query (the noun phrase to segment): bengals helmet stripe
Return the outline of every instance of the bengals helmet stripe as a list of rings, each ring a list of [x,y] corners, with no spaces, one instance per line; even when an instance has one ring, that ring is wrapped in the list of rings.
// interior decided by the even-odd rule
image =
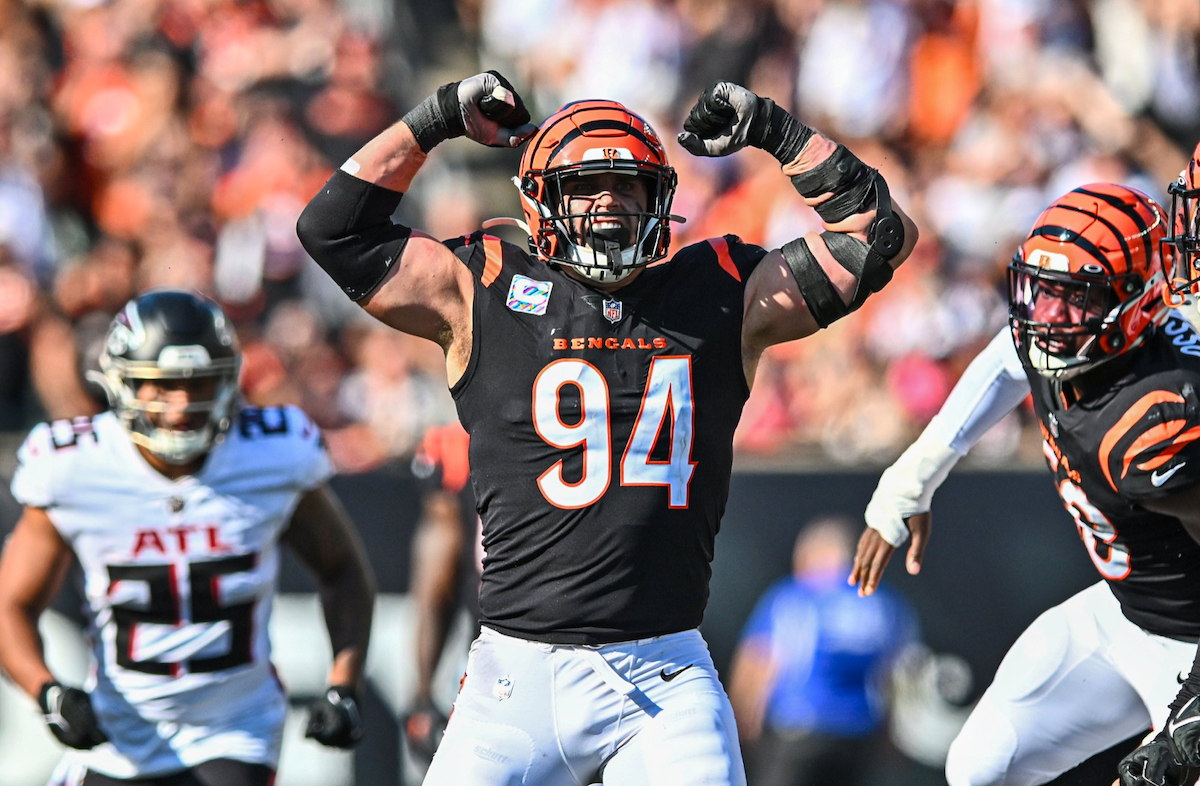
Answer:
[[[617,130],[624,131],[640,141],[653,153],[657,152],[647,136],[625,123],[611,120],[597,120],[581,124],[578,128],[567,133],[547,158],[552,161],[560,152],[578,138],[589,132],[601,130]],[[665,158],[659,158],[657,163],[665,164]]]
[[[1168,186],[1171,203],[1167,236],[1163,242],[1174,250],[1174,262],[1171,268],[1169,284],[1171,293],[1177,296],[1190,292],[1194,294],[1200,292],[1200,144],[1197,144],[1189,161],[1177,179]]]

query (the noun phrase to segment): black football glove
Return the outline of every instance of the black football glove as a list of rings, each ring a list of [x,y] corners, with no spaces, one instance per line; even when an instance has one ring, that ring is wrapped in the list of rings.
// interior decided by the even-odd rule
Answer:
[[[404,116],[403,120],[409,127],[422,150],[427,153],[443,140],[464,136],[490,147],[515,147],[527,140],[538,128],[530,123],[530,115],[518,93],[505,77],[493,70],[456,82],[446,84]]]
[[[73,687],[66,687],[55,681],[49,681],[42,686],[38,700],[48,727],[58,740],[69,747],[85,750],[108,741],[108,737],[100,727],[87,692]]]
[[[1172,752],[1168,735],[1161,731],[1158,735],[1123,758],[1118,765],[1118,774],[1122,786],[1182,786],[1192,783],[1196,774],[1194,770],[1180,763]]]
[[[345,749],[352,748],[360,742],[363,736],[362,721],[354,690],[346,686],[330,686],[324,695],[310,704],[305,736],[316,740],[326,746]]]
[[[449,719],[431,702],[423,702],[407,717],[404,728],[409,752],[415,758],[426,763],[431,761],[441,740]]]
[[[705,90],[690,111],[684,123],[684,132],[677,137],[680,144],[693,155],[713,157],[730,155],[748,145],[767,150],[783,164],[790,163],[801,151],[814,132],[768,98],[761,98],[746,88],[730,82],[717,82]]]
[[[1165,730],[1174,756],[1179,762],[1193,769],[1200,769],[1200,697],[1193,696],[1187,700],[1177,712],[1172,712],[1167,722]]]

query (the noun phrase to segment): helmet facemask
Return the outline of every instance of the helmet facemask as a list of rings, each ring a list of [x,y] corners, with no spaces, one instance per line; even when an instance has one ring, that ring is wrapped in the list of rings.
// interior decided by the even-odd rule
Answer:
[[[1169,218],[1167,225],[1169,234],[1164,240],[1164,258],[1169,258],[1168,252],[1173,252],[1174,263],[1170,271],[1169,290],[1171,294],[1180,298],[1187,294],[1200,294],[1200,187],[1189,188],[1189,169],[1185,171],[1177,180],[1169,185],[1168,190],[1171,200]]]
[[[89,372],[89,377],[103,386],[112,408],[136,444],[169,464],[184,465],[200,458],[225,436],[239,405],[238,382],[241,358],[235,337],[218,305],[206,298],[185,291],[154,290],[130,301],[114,320],[99,358],[100,374]]]
[[[551,246],[546,255],[549,262],[570,266],[588,279],[600,283],[614,283],[627,278],[638,269],[664,257],[669,244],[670,208],[675,186],[673,171],[643,166],[620,167],[607,164],[599,167],[585,165],[565,167],[543,173],[544,193],[542,200],[537,200],[522,192],[522,197],[540,216],[540,232],[544,245]],[[620,177],[635,178],[644,184],[647,197],[645,210],[611,210],[571,212],[570,180],[611,172]],[[555,243],[545,243],[547,238],[555,238]]]
[[[100,359],[106,388],[113,409],[128,430],[134,442],[170,464],[186,464],[207,453],[230,427],[237,400],[239,362],[235,359],[211,361],[206,365],[181,365],[173,368],[170,363],[148,364],[135,363],[103,354]],[[199,401],[189,395],[189,402],[183,406],[169,402],[170,394],[163,395],[164,381],[188,381],[198,382],[213,379],[211,394]],[[163,354],[208,359],[203,347],[172,346],[165,349]],[[186,428],[174,428],[162,423],[163,415],[180,414],[199,417],[199,422],[190,422]],[[147,401],[138,395],[146,381],[160,387],[156,398]]]
[[[1027,265],[1018,256],[1008,268],[1010,316],[1019,351],[1039,374],[1047,378],[1068,379],[1094,367],[1124,350],[1124,337],[1120,326],[1121,316],[1130,309],[1141,305],[1141,299],[1136,297],[1121,299],[1119,291],[1140,292],[1145,284],[1138,275],[1082,277],[1077,274],[1057,273]]]

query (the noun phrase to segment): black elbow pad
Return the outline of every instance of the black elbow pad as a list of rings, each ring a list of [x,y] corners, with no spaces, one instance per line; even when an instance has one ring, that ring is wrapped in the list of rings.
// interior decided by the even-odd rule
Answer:
[[[338,169],[309,203],[297,221],[297,235],[306,251],[352,300],[359,301],[371,293],[383,280],[391,268],[398,263],[412,230],[392,222],[391,217],[401,201],[402,194],[360,179]]]

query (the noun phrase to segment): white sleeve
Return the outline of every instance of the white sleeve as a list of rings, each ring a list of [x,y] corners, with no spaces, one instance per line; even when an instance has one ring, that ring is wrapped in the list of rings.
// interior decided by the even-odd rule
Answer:
[[[865,512],[865,522],[895,548],[902,545],[909,535],[905,518],[930,510],[932,496],[956,463],[988,430],[1019,405],[1030,391],[1029,383],[1018,357],[1008,328],[1004,328],[969,365],[941,409],[914,443],[883,473]]]
[[[50,429],[48,424],[43,423],[34,428],[18,450],[17,456],[18,464],[11,483],[11,495],[24,506],[44,508],[52,506],[55,501],[52,466],[53,450],[50,441]]]

